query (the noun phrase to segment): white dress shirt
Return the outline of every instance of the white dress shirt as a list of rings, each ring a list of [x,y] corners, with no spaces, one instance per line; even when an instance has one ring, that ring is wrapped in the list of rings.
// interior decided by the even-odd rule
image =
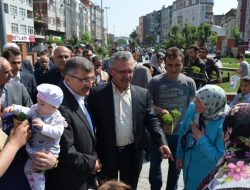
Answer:
[[[134,143],[133,123],[132,106],[131,94],[131,90],[130,87],[125,91],[121,93],[120,92],[115,86],[112,82],[113,92],[114,103],[115,121],[116,141],[116,146],[125,146]]]

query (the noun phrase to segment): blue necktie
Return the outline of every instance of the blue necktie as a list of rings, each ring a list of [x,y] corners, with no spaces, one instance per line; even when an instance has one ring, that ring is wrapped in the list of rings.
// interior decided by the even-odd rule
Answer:
[[[86,117],[88,121],[93,133],[94,133],[94,128],[92,123],[91,118],[89,114],[87,109],[86,108],[85,104],[83,104],[83,110]]]

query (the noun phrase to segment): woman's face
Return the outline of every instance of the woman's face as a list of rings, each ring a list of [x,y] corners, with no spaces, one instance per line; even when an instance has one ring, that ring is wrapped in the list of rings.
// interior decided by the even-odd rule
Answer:
[[[198,113],[204,113],[205,112],[205,108],[204,107],[201,103],[198,97],[195,97],[194,101],[195,105],[195,111]]]

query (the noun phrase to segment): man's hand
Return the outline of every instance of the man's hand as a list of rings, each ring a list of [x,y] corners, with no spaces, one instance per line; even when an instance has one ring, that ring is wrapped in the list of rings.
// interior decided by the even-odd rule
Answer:
[[[202,127],[200,131],[193,123],[191,127],[192,133],[192,135],[197,142],[201,137],[205,135],[205,129]]]
[[[12,113],[14,110],[14,105],[10,105],[12,106],[9,106],[2,111],[5,113]]]
[[[159,108],[161,107],[154,106],[154,109],[155,113],[161,117],[165,114],[169,114],[169,112],[165,109]]]
[[[174,160],[174,159],[170,150],[168,146],[167,145],[163,145],[161,146],[160,146],[159,150],[162,156],[162,159],[169,159],[170,158],[173,162]]]
[[[38,128],[42,128],[44,123],[43,122],[40,118],[35,118],[37,119],[32,120],[32,125],[38,127]]]
[[[180,159],[176,159],[176,167],[179,171],[180,170],[183,168],[183,161]]]
[[[101,171],[102,165],[102,163],[101,165],[99,158],[98,160],[97,158],[96,163],[94,170],[94,173],[97,173]]]
[[[34,166],[33,170],[34,169],[36,171],[43,171],[54,168],[54,166],[55,168],[58,162],[57,158],[51,153],[47,152],[41,152],[43,151],[35,153]]]

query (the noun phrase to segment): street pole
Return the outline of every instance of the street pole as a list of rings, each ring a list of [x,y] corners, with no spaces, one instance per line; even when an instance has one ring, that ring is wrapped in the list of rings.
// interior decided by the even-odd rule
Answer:
[[[102,29],[101,27],[102,37],[102,44],[104,44],[104,27],[103,14],[103,1],[101,0],[101,25]]]
[[[106,8],[106,22],[107,32],[107,36],[108,34],[108,14],[107,10],[111,8],[109,7],[104,7],[105,10]]]
[[[1,0],[0,5],[0,27],[1,25],[0,30],[0,47],[1,51],[4,45],[4,43],[5,45],[7,41],[6,36],[6,30],[4,14],[5,14],[4,9],[3,1]]]

